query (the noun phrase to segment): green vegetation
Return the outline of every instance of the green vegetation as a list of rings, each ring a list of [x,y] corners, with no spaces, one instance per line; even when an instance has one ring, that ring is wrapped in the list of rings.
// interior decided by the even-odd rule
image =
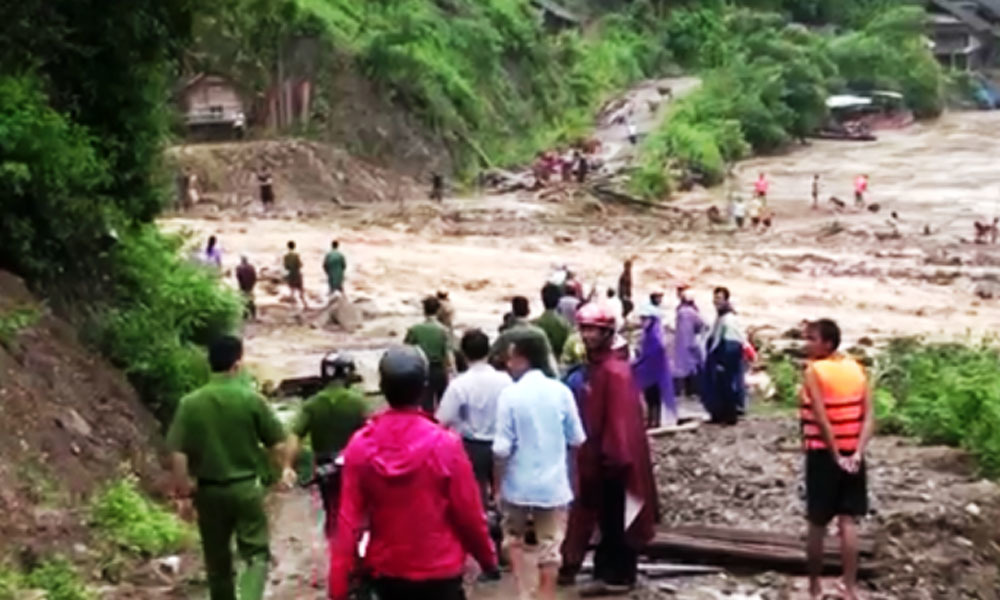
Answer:
[[[916,436],[928,443],[944,444],[964,448],[974,456],[985,473],[991,476],[1000,476],[1000,394],[1000,352],[993,339],[967,344],[927,344],[911,338],[894,340],[876,361],[878,390],[876,394],[877,414],[882,417],[880,427],[885,430]]]
[[[87,589],[77,572],[67,560],[57,557],[43,563],[26,574],[22,574],[0,567],[0,600],[16,600],[27,597],[25,593],[31,590],[44,591],[46,600],[96,600],[96,594]]]
[[[800,390],[802,383],[802,369],[788,357],[782,354],[770,354],[766,360],[766,370],[774,389],[774,394],[772,398],[780,404],[790,406],[797,406],[800,402]]]
[[[5,312],[0,312],[0,345],[10,350],[15,347],[17,337],[23,330],[32,326],[38,322],[41,317],[41,313],[36,307],[21,307]]]
[[[887,89],[902,92],[917,116],[930,117],[942,111],[946,77],[924,43],[924,14],[921,8],[874,2],[857,2],[852,10],[842,14],[843,24],[860,28],[837,34],[819,32],[789,21],[785,15],[717,6],[672,10],[665,26],[670,50],[685,66],[703,71],[703,87],[677,104],[659,128],[642,144],[640,162],[632,181],[634,191],[648,198],[661,198],[670,192],[672,169],[694,171],[707,184],[721,183],[725,176],[727,163],[746,157],[750,152],[771,153],[816,130],[827,117],[826,95],[851,90]]]
[[[552,34],[541,27],[539,13],[528,0],[398,0],[390,3],[361,0],[226,0],[218,18],[203,19],[197,27],[200,67],[240,76],[257,90],[267,85],[275,70],[273,49],[305,36],[319,38],[326,47],[318,56],[319,81],[343,68],[344,61],[376,84],[378,90],[447,142],[460,169],[471,175],[479,165],[500,165],[529,159],[537,150],[576,139],[590,128],[594,109],[605,94],[643,77],[661,73],[672,61],[658,30],[650,5],[641,1],[596,21],[585,34],[575,29]],[[322,107],[336,101],[336,87],[318,86],[316,122],[325,121]],[[248,46],[260,50],[251,57],[246,56]],[[289,68],[295,68],[294,56],[288,56]]]
[[[240,310],[237,300],[221,291],[213,275],[181,262],[176,241],[160,237],[151,223],[163,203],[166,189],[161,183],[161,154],[169,111],[163,101],[178,53],[189,38],[194,3],[187,0],[141,0],[112,11],[100,0],[30,0],[18,2],[0,37],[0,158],[0,268],[13,270],[50,298],[55,309],[86,325],[88,334],[119,368],[123,368],[147,401],[165,418],[178,397],[206,379],[198,344],[236,324]]]
[[[150,500],[140,491],[134,478],[126,477],[111,484],[94,499],[91,506],[91,520],[102,536],[115,545],[131,553],[147,556],[155,556],[179,552],[189,547],[195,537],[191,528],[174,515]]]

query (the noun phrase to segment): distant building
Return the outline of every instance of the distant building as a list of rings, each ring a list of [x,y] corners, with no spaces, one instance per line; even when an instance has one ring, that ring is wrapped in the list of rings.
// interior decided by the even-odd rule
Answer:
[[[213,137],[221,135],[227,137],[231,134],[241,138],[246,126],[246,116],[244,103],[238,90],[229,80],[223,77],[209,74],[198,74],[184,83],[178,95],[179,104],[189,133],[199,136],[208,135]]]
[[[947,67],[962,70],[977,70],[989,66],[995,61],[1000,37],[1000,0],[930,0],[929,5],[928,16],[932,51],[941,64]]]
[[[580,27],[582,22],[580,18],[564,7],[551,0],[531,0],[531,4],[541,11],[543,25],[548,31],[557,32],[566,29],[571,29]]]

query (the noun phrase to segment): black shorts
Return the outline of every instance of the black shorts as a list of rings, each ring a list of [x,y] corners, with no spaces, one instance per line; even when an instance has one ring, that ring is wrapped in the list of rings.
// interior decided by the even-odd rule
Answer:
[[[828,450],[811,450],[806,453],[806,476],[807,516],[809,522],[815,525],[827,525],[834,516],[864,516],[868,511],[866,466],[863,461],[857,473],[849,473],[840,468]]]

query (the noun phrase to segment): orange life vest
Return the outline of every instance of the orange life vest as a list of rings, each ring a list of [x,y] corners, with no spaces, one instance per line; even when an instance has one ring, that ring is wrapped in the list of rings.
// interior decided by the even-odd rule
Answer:
[[[852,452],[857,449],[865,416],[865,396],[867,389],[867,378],[861,365],[854,359],[842,355],[811,362],[806,371],[811,370],[816,378],[829,421],[832,427],[838,451]],[[802,394],[801,419],[805,446],[807,450],[817,450],[828,449],[812,409],[814,399],[810,398],[807,390],[803,388]]]

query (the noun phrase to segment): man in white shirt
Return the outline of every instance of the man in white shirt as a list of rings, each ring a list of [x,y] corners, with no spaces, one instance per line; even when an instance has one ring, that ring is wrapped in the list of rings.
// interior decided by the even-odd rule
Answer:
[[[486,360],[490,350],[490,342],[487,335],[480,330],[475,329],[466,332],[461,339],[460,348],[469,365],[468,370],[453,380],[446,390],[435,416],[439,423],[457,432],[461,437],[483,495],[484,507],[492,496],[493,463],[492,448],[496,427],[497,401],[502,391],[514,382],[507,373],[494,369]]]
[[[578,448],[586,439],[573,394],[564,384],[545,375],[544,369],[549,359],[547,346],[537,337],[523,336],[513,341],[506,366],[517,382],[502,392],[498,401],[496,435],[492,446],[503,507],[505,544],[509,550],[510,562],[522,598],[528,597],[528,578],[524,561],[523,546],[529,516],[533,518],[535,534],[538,541],[538,599],[555,600],[557,575],[561,562],[560,549],[565,536],[567,508],[574,495],[570,479],[569,464],[576,462],[569,449]]]

